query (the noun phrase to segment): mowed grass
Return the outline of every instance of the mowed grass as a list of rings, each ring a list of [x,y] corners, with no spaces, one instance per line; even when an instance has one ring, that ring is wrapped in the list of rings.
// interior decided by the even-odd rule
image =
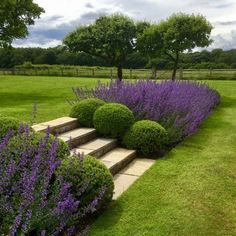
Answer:
[[[17,76],[0,76],[0,115],[9,116],[13,116],[25,121],[31,121],[33,114],[33,109],[35,102],[37,105],[37,114],[35,122],[48,121],[48,120],[63,116],[69,116],[70,106],[67,100],[73,98],[72,87],[94,87],[97,83],[98,79],[94,78],[81,78],[61,77]],[[109,81],[104,79],[101,81]]]
[[[150,169],[126,192],[116,201],[112,203],[110,208],[101,216],[97,220],[92,226],[89,235],[94,236],[128,236],[132,235],[139,236],[143,235],[154,236],[178,235],[183,236],[201,235],[208,236],[219,236],[223,235],[232,236],[236,235],[236,82],[224,81],[210,81],[210,85],[218,90],[222,96],[222,103],[213,113],[201,126],[199,132],[188,138],[171,151],[167,156],[156,161],[155,165]]]
[[[222,103],[200,127],[199,132],[188,138],[171,151],[168,155],[156,161],[155,165],[149,170],[126,192],[116,201],[112,202],[110,208],[92,225],[89,235],[114,236],[169,235],[184,235],[188,236],[197,235],[228,235],[236,235],[236,105],[236,81],[207,81],[210,85],[218,90],[222,96]],[[26,121],[31,121],[34,101],[38,104],[37,122],[53,119],[64,115],[68,115],[70,108],[66,100],[73,97],[71,87],[84,86],[92,87],[97,83],[97,79],[77,78],[5,76],[0,76],[0,114],[14,116]]]

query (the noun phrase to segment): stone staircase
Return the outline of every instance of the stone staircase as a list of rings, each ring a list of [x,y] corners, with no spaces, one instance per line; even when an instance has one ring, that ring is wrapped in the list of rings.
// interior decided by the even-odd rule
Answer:
[[[102,138],[97,136],[95,129],[91,128],[79,128],[78,125],[77,119],[69,117],[63,117],[51,121],[38,124],[32,126],[35,131],[42,132],[46,132],[49,126],[50,130],[50,133],[59,135],[58,137],[69,144],[71,150],[71,154],[76,153],[84,153],[84,155],[91,155],[97,158],[107,166],[113,176],[115,187],[113,199],[117,199],[122,193],[148,169],[154,164],[154,160],[142,158],[136,158],[136,150],[130,150],[123,148],[119,147],[116,139]]]

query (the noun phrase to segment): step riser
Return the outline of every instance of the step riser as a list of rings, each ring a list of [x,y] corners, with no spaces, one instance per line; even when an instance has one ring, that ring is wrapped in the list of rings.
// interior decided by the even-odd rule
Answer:
[[[72,140],[67,141],[68,144],[70,149],[72,149],[78,146],[86,143],[94,139],[95,137],[96,139],[96,132],[92,132],[88,134],[86,134],[86,135],[71,139]]]
[[[111,143],[110,143],[107,145],[103,147],[96,150],[95,150],[88,155],[91,155],[95,157],[98,158],[102,156],[113,149],[117,146],[117,142],[115,141]]]
[[[58,135],[62,133],[70,131],[76,128],[78,128],[78,123],[77,119],[68,117],[63,117],[65,118],[59,118],[51,121],[38,124],[32,126],[33,129],[38,132],[47,132],[48,128],[50,133],[55,135],[58,134]]]
[[[128,156],[123,160],[117,163],[111,167],[109,169],[111,173],[113,176],[119,172],[130,163],[134,160],[136,156],[136,152],[134,153],[133,153]]]
[[[72,130],[76,128],[78,128],[78,122],[76,121],[77,122],[72,122],[63,126],[50,129],[50,133],[51,133],[55,135],[61,134]]]

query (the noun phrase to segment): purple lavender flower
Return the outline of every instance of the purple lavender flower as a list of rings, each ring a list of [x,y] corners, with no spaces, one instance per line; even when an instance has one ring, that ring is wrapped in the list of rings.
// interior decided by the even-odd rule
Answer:
[[[30,234],[36,231],[41,235],[57,235],[63,233],[70,235],[76,231],[74,225],[81,227],[79,220],[83,217],[90,213],[91,207],[95,208],[97,200],[100,196],[84,207],[80,207],[80,195],[75,197],[70,192],[71,184],[64,181],[63,177],[56,175],[56,171],[61,163],[57,158],[58,142],[56,138],[52,143],[49,139],[49,133],[39,142],[32,142],[35,134],[30,132],[28,127],[21,126],[17,135],[13,137],[10,131],[0,142],[0,227],[0,235],[5,235]],[[85,181],[84,185],[77,192],[84,193],[89,184]],[[82,169],[83,167],[83,158],[77,157]],[[12,149],[12,144],[16,143],[20,140],[24,140],[17,145],[13,145],[14,149]]]
[[[134,83],[123,81],[112,81],[107,85],[99,83],[96,88],[91,90],[78,88],[74,88],[73,90],[76,96],[76,101],[87,98],[92,97],[98,98],[108,102],[115,102],[124,104],[132,110],[137,120],[142,119],[149,119],[158,122],[166,128],[169,134],[171,142],[177,142],[196,131],[200,123],[208,116],[211,111],[220,101],[220,96],[216,91],[210,88],[205,84],[196,82],[182,81],[163,81],[159,83],[149,80],[140,80]]]

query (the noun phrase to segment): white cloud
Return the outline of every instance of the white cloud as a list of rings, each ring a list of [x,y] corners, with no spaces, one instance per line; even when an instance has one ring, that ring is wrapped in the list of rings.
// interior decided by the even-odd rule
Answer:
[[[199,13],[207,17],[208,20],[214,25],[214,29],[212,32],[212,37],[215,41],[211,47],[211,48],[222,47],[226,49],[230,47],[235,47],[235,38],[236,20],[235,12],[236,12],[236,0],[219,0],[215,1],[211,0],[183,0],[179,1],[175,0],[102,0],[79,0],[36,0],[34,1],[44,8],[46,12],[42,15],[40,19],[36,21],[34,26],[30,27],[29,31],[30,33],[27,39],[17,40],[14,42],[14,46],[38,46],[47,47],[48,45],[53,46],[60,43],[65,35],[81,24],[88,24],[94,21],[99,15],[119,12],[128,15],[136,20],[148,20],[153,22],[157,22],[170,16],[171,14],[179,12],[194,13]]]

